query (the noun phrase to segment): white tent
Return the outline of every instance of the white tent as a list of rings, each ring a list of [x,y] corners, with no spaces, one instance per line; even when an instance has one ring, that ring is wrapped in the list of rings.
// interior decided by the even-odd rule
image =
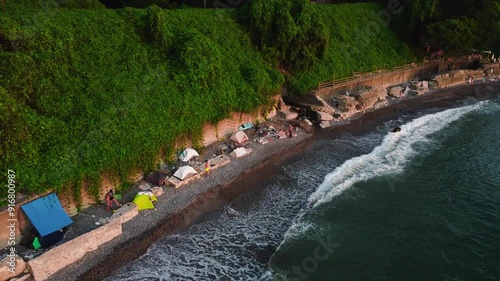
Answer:
[[[189,166],[181,166],[174,174],[174,176],[181,180],[183,180],[189,177],[189,176],[197,174],[196,170],[193,167]]]
[[[230,155],[237,158],[245,156],[249,154],[251,150],[243,147],[239,147],[232,151]]]
[[[179,160],[183,162],[187,162],[193,158],[199,156],[198,152],[195,150],[191,148],[186,148],[179,156]]]
[[[237,131],[233,133],[229,139],[230,140],[235,142],[239,144],[244,142],[247,141],[248,141],[248,136],[242,131]]]

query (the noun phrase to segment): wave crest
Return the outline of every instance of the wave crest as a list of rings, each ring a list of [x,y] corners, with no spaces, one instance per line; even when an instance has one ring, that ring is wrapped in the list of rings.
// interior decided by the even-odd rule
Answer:
[[[308,199],[308,205],[315,207],[331,200],[353,185],[359,182],[363,182],[376,177],[401,174],[410,160],[411,160],[419,153],[425,152],[425,146],[430,146],[432,142],[429,136],[441,130],[453,122],[470,112],[481,108],[487,102],[481,102],[476,104],[464,107],[451,109],[421,117],[401,126],[401,131],[397,133],[390,133],[383,139],[382,144],[373,149],[373,151],[367,154],[353,158],[347,161],[326,176],[323,182],[317,189]]]

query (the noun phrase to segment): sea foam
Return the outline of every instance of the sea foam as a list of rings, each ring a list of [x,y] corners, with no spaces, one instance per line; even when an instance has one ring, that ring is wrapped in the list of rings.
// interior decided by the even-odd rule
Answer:
[[[425,152],[425,147],[432,146],[432,142],[429,136],[441,130],[468,113],[482,108],[486,102],[481,102],[473,105],[451,109],[436,113],[423,116],[401,126],[401,131],[397,133],[388,133],[383,140],[381,144],[373,149],[370,153],[357,157],[348,160],[338,167],[332,172],[326,175],[324,181],[308,199],[308,205],[315,207],[331,200],[358,182],[363,182],[376,177],[387,176],[389,185],[391,180],[390,178],[403,172],[407,163],[413,159],[419,153]]]

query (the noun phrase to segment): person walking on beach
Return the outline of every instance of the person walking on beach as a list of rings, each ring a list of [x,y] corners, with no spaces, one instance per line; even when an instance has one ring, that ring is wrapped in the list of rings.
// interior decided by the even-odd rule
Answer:
[[[122,205],[115,199],[113,190],[111,188],[106,195],[107,209],[107,211],[110,211],[110,207],[112,210],[113,205],[113,201],[119,207]]]
[[[205,176],[208,178],[210,175],[210,165],[208,160],[206,160],[205,163]]]

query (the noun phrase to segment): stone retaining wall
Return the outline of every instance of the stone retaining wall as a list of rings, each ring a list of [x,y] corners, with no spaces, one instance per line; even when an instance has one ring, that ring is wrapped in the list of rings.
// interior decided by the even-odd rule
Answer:
[[[247,123],[253,123],[260,119],[264,119],[261,115],[264,109],[260,108],[253,113],[232,113],[230,118],[225,119],[216,124],[206,124],[203,128],[203,138],[202,143],[206,146],[226,137],[233,132],[242,124]],[[20,209],[20,205],[27,203],[45,194],[40,194],[40,196],[23,200],[16,205],[17,210],[18,222],[16,229],[16,243],[20,242],[23,236],[23,232],[31,226],[31,223]],[[69,216],[77,215],[78,209],[71,193],[59,192],[57,194],[62,206]],[[99,193],[100,200],[104,200],[105,195],[110,189],[114,189],[121,183],[106,172],[101,178],[101,183]],[[88,186],[85,182],[81,188],[81,208],[84,209],[96,203],[94,198],[88,190]],[[273,118],[276,114],[276,107],[282,96],[278,95],[272,98],[274,102],[274,107],[267,113],[265,118]],[[9,232],[0,231],[0,249],[5,248],[7,244]],[[136,182],[142,179],[144,175],[142,171],[137,171],[129,176],[129,182]],[[8,210],[0,211],[0,222],[6,222],[9,217],[10,219]],[[179,143],[180,146],[190,144],[190,140],[187,140],[183,143]],[[0,223],[0,227],[7,227],[2,223]]]
[[[134,217],[138,214],[137,206],[133,203],[129,203],[116,211],[110,218],[110,222],[92,231],[88,232],[49,250],[41,255],[27,262],[27,266],[35,280],[44,280],[50,277],[51,275],[65,267],[76,262],[86,254],[95,250],[103,244],[122,234],[122,224]]]
[[[77,237],[76,238],[65,243],[46,252],[40,256],[28,261],[27,265],[35,280],[44,280],[51,276],[54,273],[71,264],[76,262],[80,259],[87,253],[96,250],[101,245],[122,234],[122,226],[119,221],[115,221]]]

